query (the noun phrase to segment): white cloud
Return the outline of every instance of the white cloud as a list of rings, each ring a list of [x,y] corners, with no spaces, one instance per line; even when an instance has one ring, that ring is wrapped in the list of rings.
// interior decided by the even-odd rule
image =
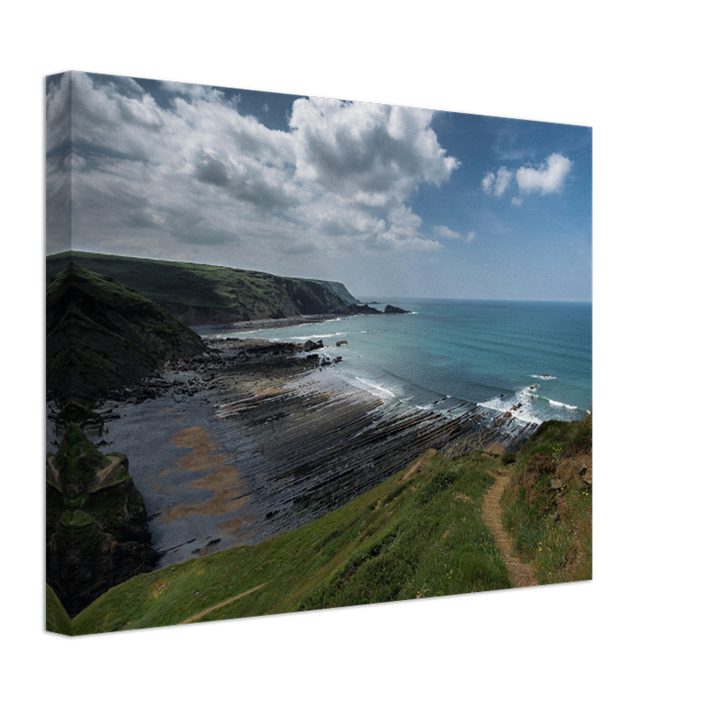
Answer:
[[[71,121],[70,88],[70,73],[64,73],[59,81],[48,85],[46,96],[46,151],[51,152],[70,140]]]
[[[388,215],[390,226],[379,238],[380,244],[387,244],[395,248],[425,251],[437,250],[442,247],[439,242],[421,237],[419,230],[422,219],[411,211],[410,207],[400,206],[390,211]]]
[[[177,82],[165,81],[161,83],[164,90],[169,93],[183,95],[195,100],[202,100],[213,101],[221,99],[223,95],[222,92],[209,86]]]
[[[559,153],[553,153],[546,160],[544,165],[519,168],[516,173],[516,178],[521,192],[528,193],[538,191],[542,194],[557,193],[561,191],[566,177],[572,165],[572,161]]]
[[[500,196],[506,191],[511,184],[514,178],[514,172],[502,166],[498,169],[497,174],[489,173],[482,179],[482,185],[485,193]]]
[[[405,201],[419,184],[425,182],[440,186],[460,164],[455,158],[447,156],[430,125],[433,112],[378,104],[352,103],[329,99],[310,98],[295,100],[290,122],[296,159],[297,178],[304,183],[315,183],[330,191],[349,197],[356,194],[373,196],[386,207]]]
[[[235,244],[244,254],[269,250],[285,253],[338,250],[437,250],[442,244],[422,234],[422,221],[406,203],[421,184],[444,184],[460,164],[438,144],[430,111],[321,99],[300,99],[294,102],[287,130],[270,130],[254,117],[237,113],[235,101],[227,100],[222,91],[192,84],[162,84],[173,104],[164,109],[136,83],[114,78],[99,80],[75,71],[72,75],[73,136],[78,154],[73,154],[73,187],[73,247],[95,250],[101,247],[157,257],[167,256],[179,242],[187,254],[211,244]],[[61,116],[67,105],[67,79],[50,90],[46,101],[49,125],[62,126]],[[49,195],[49,205],[66,203],[59,172]],[[60,129],[48,137],[48,149],[67,140]]]
[[[434,227],[434,233],[435,237],[459,240],[469,243],[474,239],[476,235],[474,231],[469,231],[467,235],[463,236],[459,233],[455,232],[443,225]]]
[[[524,166],[514,171],[502,165],[496,173],[488,172],[481,182],[484,192],[499,197],[505,193],[515,180],[517,182],[520,193],[525,194],[539,192],[543,195],[553,193],[558,193],[562,190],[565,179],[572,165],[572,161],[559,153],[552,153],[542,164],[533,166]],[[514,196],[511,201],[512,205],[519,206],[524,202],[520,197]]]

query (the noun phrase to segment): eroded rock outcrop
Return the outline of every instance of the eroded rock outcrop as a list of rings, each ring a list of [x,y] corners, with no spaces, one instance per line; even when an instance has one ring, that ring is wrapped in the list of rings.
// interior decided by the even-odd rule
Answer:
[[[57,453],[46,458],[46,581],[52,587],[71,618],[108,589],[139,573],[150,571],[159,557],[150,544],[147,514],[143,500],[128,472],[127,458],[121,454],[102,455],[87,439],[77,423],[69,422]]]

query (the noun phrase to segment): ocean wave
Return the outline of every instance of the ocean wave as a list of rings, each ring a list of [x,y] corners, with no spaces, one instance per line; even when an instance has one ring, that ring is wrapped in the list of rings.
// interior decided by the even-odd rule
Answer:
[[[499,413],[510,412],[520,421],[528,423],[540,424],[543,420],[530,411],[531,404],[518,399],[518,395],[512,395],[508,397],[497,397],[481,403],[477,403],[478,406],[499,412]],[[514,410],[510,409],[519,402],[523,402],[523,406]]]
[[[333,334],[331,333],[326,333],[310,334],[302,336],[298,336],[286,337],[291,340],[306,341],[309,339],[316,339],[333,338],[347,335],[347,332],[337,332]]]
[[[530,377],[537,378],[535,379],[550,380],[557,380],[557,376],[545,375],[540,375],[530,374]]]
[[[563,407],[572,410],[577,410],[579,406],[575,406],[567,404],[547,398],[544,398],[550,405],[558,407]]]
[[[358,381],[365,390],[371,389],[373,391],[377,391],[377,394],[384,400],[395,399],[397,396],[391,391],[369,380],[355,376],[355,380]]]
[[[543,401],[553,407],[562,407],[571,410],[577,410],[578,406],[568,404],[558,401],[549,398],[538,394],[537,387],[532,389],[528,387],[522,390],[521,394],[528,397],[531,401],[534,399],[541,401]]]

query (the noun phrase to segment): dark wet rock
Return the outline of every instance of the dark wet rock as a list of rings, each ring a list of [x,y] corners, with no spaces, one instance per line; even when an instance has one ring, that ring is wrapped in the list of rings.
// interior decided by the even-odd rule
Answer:
[[[129,475],[127,458],[121,454],[102,455],[87,439],[78,424],[70,421],[57,454],[48,456],[46,479],[46,578],[71,618],[110,588],[139,573],[150,571],[158,559],[158,554],[151,548],[146,509],[141,496]]]
[[[382,314],[379,310],[369,306],[370,305],[364,304],[366,305],[349,305],[349,314]]]
[[[321,339],[316,342],[311,340],[307,340],[302,346],[302,351],[308,352],[314,350],[323,348],[323,343]]]
[[[410,313],[409,311],[392,305],[387,304],[384,310],[384,314],[401,314]]]

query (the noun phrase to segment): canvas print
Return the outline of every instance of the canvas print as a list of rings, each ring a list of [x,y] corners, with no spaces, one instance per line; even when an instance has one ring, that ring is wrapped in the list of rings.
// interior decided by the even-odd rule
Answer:
[[[52,632],[81,635],[590,580],[592,573],[592,130],[588,127],[388,105],[68,71],[46,79],[46,627]]]

